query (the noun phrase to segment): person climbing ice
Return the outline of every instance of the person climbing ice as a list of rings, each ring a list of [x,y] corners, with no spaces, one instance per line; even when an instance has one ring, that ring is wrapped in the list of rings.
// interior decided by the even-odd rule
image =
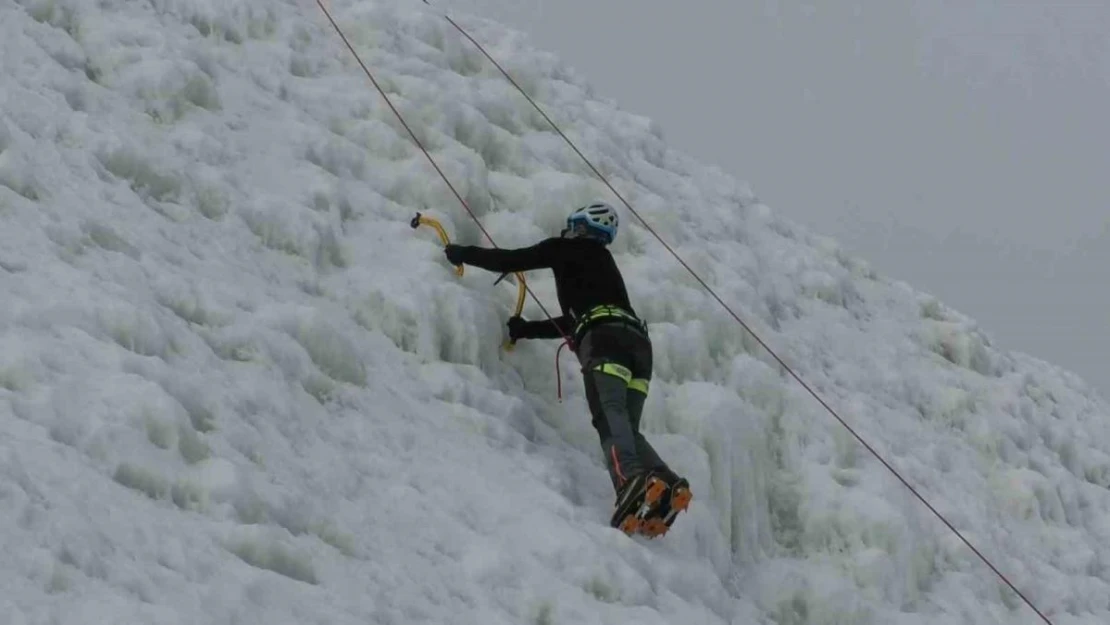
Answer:
[[[618,215],[612,206],[598,201],[571,212],[559,237],[551,237],[527,248],[496,249],[450,244],[444,249],[448,261],[456,266],[464,264],[503,274],[550,267],[553,272],[562,315],[551,320],[527,321],[516,315],[507,322],[511,340],[568,338],[581,364],[586,397],[616,495],[610,525],[630,535],[636,532],[652,538],[667,533],[678,513],[688,508],[692,495],[688,481],[671,470],[639,430],[652,372],[652,345],[646,324],[637,316],[629,300],[622,275],[608,247],[618,230]]]

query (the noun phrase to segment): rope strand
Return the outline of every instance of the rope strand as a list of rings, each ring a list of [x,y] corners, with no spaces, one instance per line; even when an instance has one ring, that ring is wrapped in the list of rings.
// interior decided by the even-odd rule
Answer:
[[[754,331],[716,293],[649,224],[614,187],[608,180],[578,148],[538,104],[534,101],[508,72],[487,52],[483,46],[449,16],[442,16],[463,36],[475,45],[479,50],[543,117],[555,131],[623,204],[729,314],[748,333],[828,412],[950,530],[1028,606],[1048,625],[1054,624],[987,558],[862,437]],[[316,0],[318,5],[370,80],[437,172],[492,245],[497,246],[493,239],[393,104],[341,30],[322,0]],[[553,323],[552,316],[528,287],[528,293]],[[428,0],[422,0],[427,6],[432,6]],[[559,329],[565,340],[569,338]]]
[[[443,180],[454,196],[474,221],[485,236],[495,248],[499,247],[471,208],[455,187],[401,114],[352,45],[322,0],[316,0],[317,4],[375,88],[435,170]],[[525,282],[525,289],[546,316],[558,329],[564,340],[571,341],[569,337],[554,322],[552,316],[527,284]]]
[[[877,459],[930,511],[950,530],[1029,607],[1048,625],[1053,625],[1044,613],[1024,594],[942,514],[851,426],[807,383],[727,304],[717,294],[657,232],[651,226],[581,151],[550,117],[485,48],[449,16],[442,15],[458,32],[475,46],[525,98],[590,169],[643,225],[676,259],[691,275],[728,313],[732,318],[760,344],[789,375],[794,379],[861,444]],[[432,6],[428,0],[422,0],[427,6]]]

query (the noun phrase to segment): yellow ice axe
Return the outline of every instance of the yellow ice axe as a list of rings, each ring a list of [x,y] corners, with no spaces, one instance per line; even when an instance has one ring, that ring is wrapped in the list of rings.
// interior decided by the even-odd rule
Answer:
[[[410,223],[411,227],[415,229],[422,225],[426,225],[434,228],[445,246],[450,245],[450,240],[445,230],[438,220],[424,216],[417,212],[415,216]],[[456,265],[456,274],[461,277],[464,273],[464,265]]]
[[[422,225],[426,225],[434,228],[445,246],[450,244],[450,240],[444,228],[438,220],[424,216],[418,211],[410,223],[411,227],[415,229]],[[527,290],[525,280],[522,273],[516,271],[515,275],[518,285],[518,295],[513,316],[520,316],[524,305]],[[508,340],[503,345],[504,349],[511,350],[515,347],[515,340]],[[464,265],[456,265],[456,274],[461,277],[464,272]],[[494,284],[498,283],[509,274],[505,273],[496,280]]]
[[[514,274],[517,280],[518,286],[518,293],[516,305],[514,311],[513,316],[521,316],[524,304],[527,290],[523,273],[517,272]],[[505,342],[503,346],[505,350],[510,351],[515,347],[516,341],[511,339]],[[496,284],[507,277],[508,273],[504,273],[493,283]]]

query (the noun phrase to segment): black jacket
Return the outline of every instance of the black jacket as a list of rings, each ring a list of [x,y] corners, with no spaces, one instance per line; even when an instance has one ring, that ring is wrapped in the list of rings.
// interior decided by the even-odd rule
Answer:
[[[554,238],[544,240],[530,247],[514,249],[493,249],[470,246],[460,246],[462,262],[487,270],[502,273],[548,268],[553,270],[562,315],[551,320],[526,322],[520,332],[521,338],[559,338],[563,336],[578,339],[574,335],[575,327],[584,313],[599,305],[614,305],[634,315],[622,276],[610,252],[604,244],[588,238]]]

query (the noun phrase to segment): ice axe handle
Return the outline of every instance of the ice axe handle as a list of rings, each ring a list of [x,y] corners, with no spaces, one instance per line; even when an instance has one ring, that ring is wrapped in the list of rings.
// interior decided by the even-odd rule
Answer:
[[[410,222],[410,226],[414,229],[418,228],[421,224],[426,224],[434,228],[437,232],[441,240],[445,247],[451,243],[446,232],[442,225],[435,219],[423,217],[418,211]],[[464,272],[464,266],[460,264],[455,266],[457,275],[461,277]]]

